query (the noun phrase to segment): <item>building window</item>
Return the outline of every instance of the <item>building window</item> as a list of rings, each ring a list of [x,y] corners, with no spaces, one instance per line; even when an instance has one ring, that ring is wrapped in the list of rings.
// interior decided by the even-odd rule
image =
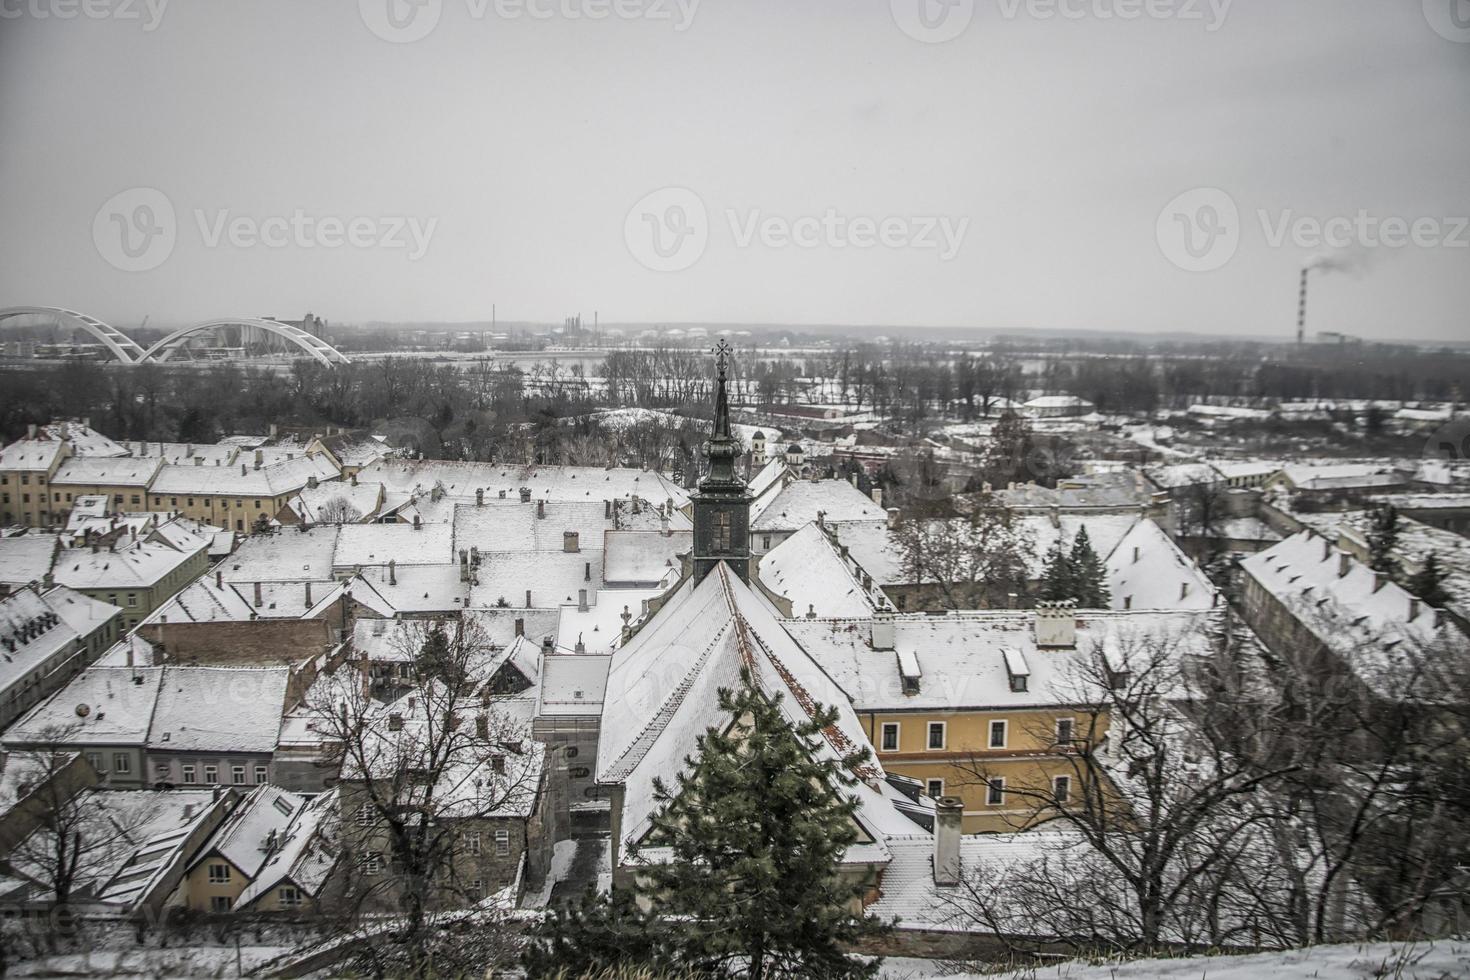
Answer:
[[[301,905],[301,893],[297,888],[290,886],[282,886],[279,890],[279,899],[278,904],[281,909],[298,909]]]
[[[228,864],[222,863],[210,863],[208,866],[208,880],[210,884],[222,884],[229,883],[231,879],[231,870]]]
[[[937,799],[944,795],[944,781],[941,779],[929,779],[926,784],[926,794],[932,799]]]
[[[1001,777],[994,777],[987,780],[987,804],[991,806],[1001,806],[1004,802],[1004,794],[1005,780]]]
[[[131,770],[130,759],[128,755],[124,753],[114,753],[113,760],[113,772],[120,774],[128,774]]]
[[[465,848],[468,854],[477,856],[481,854],[481,840],[480,833],[476,832],[469,832],[464,835]]]
[[[138,603],[136,594],[129,594],[127,597],[127,605],[130,607],[136,607]]]
[[[246,783],[246,767],[243,765],[234,765],[231,770],[232,778],[232,782],[237,785]]]
[[[186,784],[193,784],[196,780],[196,767],[192,764],[186,764],[181,767],[182,773],[182,782]]]
[[[927,733],[927,747],[931,750],[941,750],[945,748],[946,740],[946,722],[929,722]]]
[[[989,728],[989,746],[992,748],[1005,748],[1007,741],[1007,722],[1002,720],[1000,721],[991,721]]]
[[[726,552],[730,551],[731,535],[731,514],[727,511],[721,511],[714,516],[714,536],[713,549],[717,552]]]
[[[1056,719],[1056,741],[1058,745],[1070,745],[1074,739],[1074,720],[1070,718]]]
[[[362,874],[369,876],[375,876],[381,873],[382,869],[382,860],[380,852],[366,852],[359,858],[359,869]]]
[[[218,781],[218,768],[214,765],[206,765],[204,768],[204,782],[207,784],[216,784]]]
[[[1070,799],[1070,793],[1071,777],[1064,775],[1054,777],[1053,782],[1053,796],[1056,802],[1061,803],[1067,803]]]
[[[268,766],[259,764],[254,767],[254,782],[257,784],[265,784],[268,780]]]
[[[495,850],[497,856],[507,856],[510,852],[509,830],[497,830],[495,833]]]
[[[97,753],[86,753],[86,759],[93,770],[99,773],[103,772],[101,765],[101,756]]]
[[[899,736],[900,728],[899,723],[883,723],[882,728],[880,751],[889,752],[897,751],[899,747]]]
[[[763,536],[762,542],[763,550],[769,551],[771,548],[771,543],[772,539],[770,534],[764,535]]]
[[[359,827],[371,827],[375,821],[375,815],[371,804],[363,804],[358,807],[356,818],[356,822]]]
[[[220,896],[211,896],[210,903],[210,909],[212,913],[219,914],[224,914],[230,912],[231,899],[227,896]]]
[[[483,883],[481,879],[473,879],[470,883],[469,889],[470,897],[476,901],[483,899],[484,895]]]
[[[169,781],[171,775],[170,766],[167,762],[161,762],[155,764],[155,777],[156,781],[161,783]]]

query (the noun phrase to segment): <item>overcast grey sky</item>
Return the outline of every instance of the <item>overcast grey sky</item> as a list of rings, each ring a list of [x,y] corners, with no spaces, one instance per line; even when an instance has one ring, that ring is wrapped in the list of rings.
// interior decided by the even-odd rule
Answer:
[[[1299,268],[1315,248],[1300,218],[1369,217],[1347,233],[1357,275],[1323,273],[1313,287],[1310,328],[1389,338],[1465,339],[1470,333],[1470,231],[1458,226],[1470,212],[1470,0],[1137,0],[1059,0],[1014,0],[688,0],[505,0],[171,0],[0,0],[0,304],[64,304],[118,323],[169,324],[234,313],[298,316],[308,309],[335,321],[482,319],[557,320],[575,310],[610,321],[789,322],[1292,334]],[[1418,231],[1400,248],[1377,245],[1386,218]]]

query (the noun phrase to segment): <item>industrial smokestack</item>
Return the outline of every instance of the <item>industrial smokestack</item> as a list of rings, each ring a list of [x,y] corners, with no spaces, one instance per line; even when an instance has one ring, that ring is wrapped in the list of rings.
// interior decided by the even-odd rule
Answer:
[[[1299,314],[1297,332],[1297,345],[1305,344],[1305,330],[1306,322],[1308,289],[1311,266],[1309,265],[1302,269],[1300,283]]]

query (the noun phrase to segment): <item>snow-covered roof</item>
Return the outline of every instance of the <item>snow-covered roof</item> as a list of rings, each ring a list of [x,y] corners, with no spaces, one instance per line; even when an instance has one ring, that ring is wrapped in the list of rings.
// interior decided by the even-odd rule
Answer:
[[[148,741],[152,751],[268,753],[275,751],[290,675],[290,668],[198,667],[166,667],[163,671]]]
[[[1211,612],[1084,613],[1077,618],[1076,648],[1038,648],[1035,633],[1036,614],[1030,611],[958,612],[940,617],[917,614],[895,615],[893,650],[871,649],[871,619],[791,620],[785,629],[841,688],[857,711],[907,709],[962,710],[1015,710],[1049,706],[1091,703],[1099,696],[1085,668],[1097,650],[1124,649],[1206,652],[1215,621]],[[1012,689],[1007,658],[1022,657],[1030,675],[1024,691]],[[902,662],[916,661],[922,681],[917,692],[904,685]]]
[[[0,583],[14,587],[32,582],[40,582],[50,569],[61,542],[59,536],[35,531],[0,538]]]
[[[671,574],[678,575],[681,564],[679,557],[692,549],[693,535],[691,531],[671,531],[667,536],[659,531],[645,531],[609,530],[603,536],[604,580],[617,586],[661,583]]]
[[[416,529],[410,524],[346,524],[340,527],[332,560],[333,569],[350,570],[360,566],[386,566],[391,559],[399,566],[409,565],[448,564],[455,560],[453,552],[453,528],[448,525],[426,525]],[[282,532],[288,539],[291,532]]]
[[[299,456],[256,468],[248,463],[224,465],[163,465],[158,472],[148,492],[154,495],[232,496],[273,497],[295,492],[307,486],[311,478],[321,481],[336,480],[341,473],[326,455]]]
[[[359,474],[359,481],[381,482],[389,492],[428,491],[437,485],[461,502],[473,502],[476,489],[484,489],[486,500],[499,499],[499,491],[506,491],[507,499],[519,499],[520,487],[531,489],[532,498],[553,501],[598,501],[636,496],[656,504],[671,498],[681,508],[688,500],[688,493],[668,479],[653,471],[620,468],[520,465],[472,462],[384,459],[364,468]]]
[[[206,576],[194,582],[150,613],[144,622],[237,622],[255,619],[303,619],[316,618],[339,597],[345,585],[332,579],[307,582],[218,583],[214,576]],[[256,585],[259,585],[260,605],[255,605]]]
[[[4,733],[5,745],[66,743],[80,745],[144,745],[147,739],[165,668],[145,667],[93,667],[85,670],[60,691],[31,710]]]
[[[840,689],[783,628],[773,608],[722,563],[697,584],[688,581],[642,628],[631,642],[614,653],[605,695],[597,768],[599,782],[624,785],[622,831],[625,841],[636,842],[646,834],[654,811],[653,779],[672,783],[704,730],[729,723],[718,707],[718,690],[738,687],[743,667],[767,697],[781,696],[781,709],[794,724],[805,720],[817,704],[837,710],[839,720],[825,732],[824,748],[839,759],[867,745],[862,726]],[[872,760],[860,765],[859,779],[875,784],[884,777],[881,766]]]
[[[193,860],[193,864],[217,856],[228,862],[248,879],[254,878],[298,814],[308,805],[308,798],[264,783],[249,791],[200,850]]]
[[[481,553],[481,564],[475,572],[476,582],[471,588],[471,607],[478,609],[494,607],[502,598],[511,606],[525,606],[526,592],[531,592],[531,607],[556,609],[565,604],[578,602],[579,590],[586,589],[591,592],[602,588],[602,551],[584,550],[576,553],[560,552]]]
[[[1168,535],[1153,520],[1141,520],[1120,540],[1106,561],[1112,609],[1158,609],[1179,610],[1212,608],[1218,601],[1216,588],[1194,562],[1182,552]]]
[[[192,465],[195,458],[203,459],[208,466],[234,463],[240,451],[240,446],[226,442],[214,444],[131,441],[124,445],[132,456],[138,458],[157,458],[168,464],[183,464]]]
[[[310,523],[352,523],[370,520],[376,516],[383,502],[383,490],[380,484],[351,483],[334,481],[303,488],[288,504],[303,521]]]
[[[320,581],[333,578],[333,561],[340,527],[335,525],[319,525],[308,528],[299,527],[266,534],[256,534],[245,538],[231,556],[215,567],[227,582],[282,581]]]
[[[233,908],[243,909],[279,885],[288,882],[312,896],[317,896],[340,855],[334,839],[338,805],[338,792],[335,788],[308,800],[296,810],[284,830],[277,838],[277,845],[236,900]]]
[[[57,441],[37,439],[21,439],[0,449],[0,471],[42,471],[47,470],[67,453],[64,444]]]
[[[1198,485],[1213,485],[1224,481],[1224,475],[1210,463],[1180,463],[1163,466],[1151,467],[1145,470],[1148,479],[1161,489],[1166,490]]]
[[[162,464],[159,459],[142,459],[127,457],[78,457],[74,456],[62,462],[52,477],[52,485],[95,486],[122,486],[144,488],[151,482]]]
[[[390,617],[399,613],[410,614],[454,611],[468,607],[471,584],[462,580],[459,564],[434,564],[430,565],[398,565],[391,571],[384,565],[366,566],[350,580],[348,590],[354,600],[363,604],[381,615]]]
[[[41,593],[28,589],[21,589],[0,600],[0,670],[0,694],[27,678],[50,659],[122,613],[117,607],[87,597],[70,589],[58,586]]]
[[[826,522],[872,520],[885,518],[886,511],[846,480],[795,480],[784,486],[752,522],[752,532],[795,531],[816,520],[820,511]]]
[[[797,618],[808,615],[823,617],[858,617],[870,615],[876,607],[874,599],[864,588],[847,561],[841,557],[825,531],[814,524],[809,524],[759,559],[758,574],[761,584],[791,603],[791,615]]]
[[[602,501],[595,500],[535,502],[522,504],[518,498],[513,501],[492,500],[481,506],[461,503],[455,506],[453,521],[453,547],[456,551],[477,547],[482,552],[558,552],[563,550],[567,532],[577,533],[581,549],[600,548],[603,531],[611,530],[614,524]]]
[[[1405,590],[1336,547],[1333,541],[1311,531],[1303,531],[1241,561],[1241,569],[1279,602],[1372,689],[1389,698],[1410,700],[1435,696],[1434,678],[1425,673],[1431,665],[1423,653],[1436,642],[1438,631],[1437,615]]]
[[[580,716],[601,714],[612,657],[608,656],[564,654],[560,653],[542,657],[540,683],[538,693],[537,716]]]
[[[199,541],[189,550],[180,550],[161,541],[137,539],[119,546],[114,551],[102,550],[94,551],[84,547],[65,549],[58,553],[53,573],[56,581],[76,589],[149,588],[159,582],[208,548],[208,542]]]
[[[581,642],[586,653],[608,653],[619,640],[623,624],[622,613],[627,609],[631,622],[641,618],[644,613],[644,604],[662,593],[663,589],[602,589],[589,591],[587,609],[581,609],[578,603],[566,603],[561,606],[557,634],[569,649]]]

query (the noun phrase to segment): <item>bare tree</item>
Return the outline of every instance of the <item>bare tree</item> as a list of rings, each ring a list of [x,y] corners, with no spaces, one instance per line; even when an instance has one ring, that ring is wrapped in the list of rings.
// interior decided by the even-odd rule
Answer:
[[[1241,670],[1238,648],[1218,636],[1202,644],[1197,637],[1136,631],[1117,633],[1079,653],[1068,682],[1076,717],[1070,743],[1024,778],[1011,777],[1002,785],[1006,804],[1017,809],[1016,829],[1051,820],[1067,830],[1066,849],[1009,871],[1008,891],[993,893],[995,869],[976,869],[955,902],[954,913],[982,925],[1032,923],[1024,932],[1095,948],[1149,950],[1173,942],[1208,944],[1286,942],[1275,930],[1284,884],[1261,877],[1270,871],[1265,830],[1279,815],[1278,802],[1267,790],[1299,763],[1291,755],[1263,765],[1259,745],[1275,743],[1284,722],[1253,677]],[[982,756],[964,765],[976,783],[989,786],[998,775]],[[1086,908],[1077,908],[1077,895],[1087,895]],[[1050,742],[1055,734],[1036,732]]]
[[[346,524],[360,522],[363,516],[362,512],[342,495],[335,495],[326,501],[317,511],[317,518],[320,523],[331,524]]]
[[[348,667],[311,697],[323,738],[340,746],[343,835],[348,857],[350,906],[365,939],[361,951],[371,969],[421,977],[432,969],[447,970],[466,953],[464,927],[465,911],[485,902],[484,885],[498,876],[511,879],[489,844],[508,818],[533,814],[540,791],[545,749],[530,740],[529,730],[500,711],[490,693],[491,675],[505,654],[495,649],[478,620],[467,618],[445,623],[413,621],[399,623],[394,642],[410,665],[413,682],[410,692],[387,705],[366,694],[365,680]],[[386,930],[375,916],[387,911],[397,913]],[[534,843],[523,829],[519,853]]]
[[[975,511],[969,519],[935,520],[909,519],[900,523],[896,535],[902,566],[909,581],[921,585],[936,598],[930,605],[949,610],[988,608],[1005,604],[1009,594],[1025,592],[1028,574],[1027,557],[1034,549],[1032,537],[1025,525],[1010,519],[1008,512],[984,509]]]

